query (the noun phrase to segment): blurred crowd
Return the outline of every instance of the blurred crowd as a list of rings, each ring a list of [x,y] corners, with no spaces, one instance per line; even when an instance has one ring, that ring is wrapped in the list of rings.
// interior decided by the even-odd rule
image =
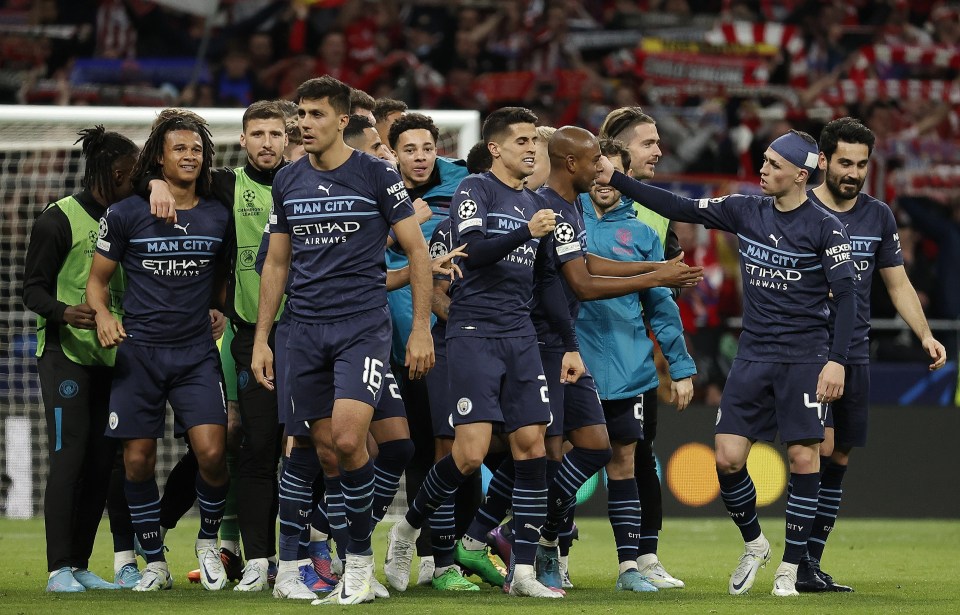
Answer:
[[[960,318],[960,50],[960,3],[940,0],[467,0],[453,3],[436,0],[196,0],[0,0],[0,102],[38,104],[109,104],[157,106],[242,107],[261,98],[289,98],[302,80],[325,72],[376,97],[402,100],[412,108],[490,110],[510,103],[528,106],[548,125],[576,124],[594,130],[612,108],[638,104],[656,119],[664,153],[657,167],[657,181],[677,181],[714,194],[750,190],[766,144],[793,127],[817,135],[824,122],[846,114],[861,118],[878,136],[866,191],[890,203],[899,219],[906,265],[930,318]],[[725,374],[736,344],[723,334],[722,322],[739,314],[736,254],[727,237],[703,229],[677,225],[688,260],[707,266],[707,282],[681,297],[684,321],[695,345],[711,349],[710,373]],[[916,350],[909,335],[878,334],[877,356],[902,357]],[[888,300],[874,300],[874,316],[884,318],[896,314]],[[177,6],[215,5],[211,18],[182,11]]]

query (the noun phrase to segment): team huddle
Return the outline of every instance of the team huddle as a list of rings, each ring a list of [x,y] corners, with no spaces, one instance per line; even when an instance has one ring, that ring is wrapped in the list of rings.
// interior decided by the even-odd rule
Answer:
[[[163,538],[196,499],[200,509],[194,578],[208,590],[272,591],[275,598],[356,605],[405,591],[411,579],[440,591],[481,591],[477,579],[514,596],[563,599],[574,586],[570,571],[577,491],[602,469],[607,475],[608,514],[618,562],[610,581],[616,591],[645,592],[684,588],[656,556],[663,515],[653,452],[658,408],[655,342],[668,363],[672,399],[682,411],[692,399],[695,362],[686,349],[675,293],[702,281],[703,268],[686,266],[668,221],[686,221],[736,234],[743,282],[743,331],[716,417],[716,464],[721,496],[746,545],[727,584],[731,595],[749,592],[772,553],[756,513],[757,495],[745,463],[753,441],[779,438],[787,447],[790,471],[783,558],[774,575],[773,595],[850,590],[819,568],[837,514],[850,452],[866,443],[869,383],[870,284],[875,268],[937,369],[945,363],[945,348],[933,338],[905,268],[890,207],[861,192],[875,136],[852,117],[831,121],[817,140],[793,130],[771,142],[759,173],[762,195],[688,199],[646,184],[661,154],[655,120],[635,107],[613,110],[596,136],[581,127],[538,127],[536,115],[518,106],[495,110],[483,121],[482,138],[465,162],[437,156],[438,128],[430,118],[389,100],[382,104],[327,75],[300,84],[294,111],[280,101],[255,102],[244,112],[241,139],[248,161],[237,169],[213,169],[213,144],[204,118],[180,108],[162,111],[141,151],[127,138],[99,127],[81,132],[86,163],[83,190],[48,206],[35,225],[24,271],[24,304],[38,316],[38,363],[49,431],[50,469],[45,504],[50,591],[171,589]],[[188,450],[160,495],[154,468],[168,403]],[[107,500],[116,557],[112,584],[88,570],[97,526]],[[409,508],[377,549],[386,585],[378,580],[373,535],[407,474]],[[493,473],[484,497],[478,479],[482,464]],[[819,168],[825,179],[809,191],[806,183]]]

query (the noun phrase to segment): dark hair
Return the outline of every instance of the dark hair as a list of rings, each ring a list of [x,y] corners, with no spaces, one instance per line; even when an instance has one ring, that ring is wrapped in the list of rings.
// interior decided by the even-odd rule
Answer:
[[[196,184],[196,193],[202,196],[210,196],[211,179],[214,151],[214,146],[209,128],[205,120],[193,112],[177,109],[165,109],[158,117],[154,124],[132,172],[132,178],[135,186],[148,176],[160,175],[160,166],[159,159],[163,156],[165,135],[171,131],[185,130],[197,133],[200,137],[203,149],[201,169]]]
[[[628,130],[641,123],[655,124],[655,120],[650,116],[644,113],[641,107],[637,106],[623,107],[614,110],[609,113],[601,125],[599,132],[599,137],[615,139]]]
[[[296,102],[284,99],[279,99],[275,101],[280,108],[284,115],[285,119],[295,118],[296,119],[298,115],[298,105]]]
[[[139,149],[132,140],[116,132],[107,132],[102,124],[91,128],[87,128],[78,132],[79,138],[75,143],[81,143],[81,153],[85,161],[85,167],[81,185],[88,190],[97,190],[109,205],[117,200],[114,190],[114,183],[112,179],[112,174],[115,163],[125,157],[136,157]]]
[[[374,98],[366,92],[362,90],[354,88],[351,92],[350,103],[350,113],[354,114],[357,109],[367,109],[372,112],[376,106],[376,102]]]
[[[288,140],[288,144],[293,145],[302,145],[303,141],[302,133],[299,126],[298,120],[295,118],[288,118],[285,122],[285,129]]]
[[[630,153],[622,141],[616,139],[602,138],[599,142],[601,152],[604,156],[611,157],[619,157],[625,170],[630,170],[632,162]]]
[[[872,152],[875,142],[875,136],[872,131],[857,119],[850,117],[842,117],[827,123],[821,131],[819,143],[819,148],[829,162],[836,151],[839,141],[856,144],[865,144],[868,148],[868,157]]]
[[[245,131],[250,120],[261,119],[278,119],[285,124],[286,116],[279,102],[279,101],[260,100],[253,103],[247,107],[242,117],[242,129]]]
[[[373,124],[367,116],[353,114],[349,118],[348,124],[343,132],[343,138],[345,142],[350,142],[358,138],[362,137],[364,130],[370,128],[374,128]]]
[[[474,144],[471,148],[466,159],[466,163],[469,173],[473,174],[482,173],[490,170],[492,163],[492,156],[486,142],[481,141]]]
[[[328,75],[324,75],[320,77],[310,79],[304,82],[297,88],[296,95],[298,101],[303,99],[316,100],[327,99],[329,104],[337,114],[346,115],[350,112],[351,87]]]
[[[395,150],[397,141],[402,133],[411,130],[423,129],[429,131],[433,138],[435,145],[439,139],[439,129],[435,124],[432,118],[423,114],[417,113],[405,113],[392,124],[388,134],[388,140],[391,148]]]
[[[388,98],[381,98],[376,100],[372,110],[377,123],[385,121],[390,114],[398,112],[403,113],[408,109],[408,105],[402,101]]]
[[[485,120],[482,127],[482,138],[485,143],[489,143],[503,137],[508,131],[511,126],[515,124],[526,123],[535,124],[538,120],[537,116],[528,109],[520,107],[503,107],[492,112]]]

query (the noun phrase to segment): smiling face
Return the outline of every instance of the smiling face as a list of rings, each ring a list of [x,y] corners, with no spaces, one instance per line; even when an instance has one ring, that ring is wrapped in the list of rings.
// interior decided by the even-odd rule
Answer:
[[[163,177],[169,182],[182,185],[196,182],[199,176],[203,160],[203,147],[200,135],[194,131],[186,130],[173,130],[165,133],[163,151],[159,161]]]
[[[660,147],[660,138],[655,124],[644,122],[640,122],[617,137],[623,142],[631,156],[631,169],[635,178],[642,180],[647,180],[653,178],[655,174],[655,166],[662,154]]]
[[[829,160],[821,153],[820,168],[825,171],[825,183],[829,191],[837,201],[848,201],[857,197],[864,184],[868,168],[870,153],[867,144],[851,143],[840,141],[837,145],[837,149]]]
[[[519,180],[529,177],[534,171],[536,158],[538,154],[537,150],[538,138],[536,128],[533,123],[517,123],[509,126],[508,130],[500,142],[493,141],[489,146],[493,157],[494,171],[498,165],[508,177]]]
[[[269,119],[253,119],[249,120],[240,138],[240,144],[246,151],[248,160],[254,167],[260,170],[269,170],[275,168],[282,160],[283,152],[287,145],[287,136],[284,121],[280,118],[271,118]]]
[[[621,193],[609,185],[602,185],[594,183],[589,192],[592,200],[597,210],[603,215],[621,203]],[[617,171],[630,173],[629,169],[625,171],[621,156],[608,156],[608,159]]]
[[[430,131],[426,129],[410,129],[403,132],[397,137],[395,153],[399,170],[407,188],[413,188],[427,184],[435,168],[437,155],[435,142]]]

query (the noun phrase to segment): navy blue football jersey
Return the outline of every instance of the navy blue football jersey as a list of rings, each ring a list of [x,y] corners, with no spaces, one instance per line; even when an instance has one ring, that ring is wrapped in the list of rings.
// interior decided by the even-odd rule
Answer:
[[[464,276],[451,286],[451,301],[447,331],[447,338],[460,336],[497,337],[532,336],[536,334],[530,316],[533,301],[534,273],[540,239],[531,238],[511,251],[506,257],[489,266],[463,269]],[[461,182],[451,203],[453,245],[469,244],[471,235],[480,239],[508,233],[526,224],[543,205],[541,197],[527,189],[516,190],[503,183],[491,173],[468,176]]]
[[[177,223],[171,224],[152,215],[149,203],[140,196],[132,196],[109,207],[101,218],[97,251],[102,255],[121,264],[128,277],[128,285],[123,299],[124,313],[123,323],[129,342],[170,347],[192,345],[205,338],[212,339],[209,311],[212,304],[216,260],[228,228],[230,211],[218,201],[202,198],[193,209],[177,211]]]
[[[552,189],[545,186],[536,191],[544,200],[545,205],[556,213],[556,226],[550,244],[551,249],[549,257],[555,270],[559,272],[564,264],[576,258],[585,259],[587,253],[586,234],[582,211],[578,202],[574,204],[568,202]],[[532,319],[540,342],[545,350],[560,352],[564,351],[564,345],[554,323],[549,318],[546,310],[542,303],[543,297],[538,294],[535,298],[535,304],[532,313]],[[571,317],[574,321],[578,318],[581,303],[561,273],[560,280]]]
[[[843,224],[850,239],[853,261],[857,274],[858,312],[848,358],[848,364],[865,364],[869,362],[869,338],[871,313],[870,298],[873,274],[875,270],[903,265],[903,258],[895,219],[889,205],[861,192],[852,208],[845,212],[831,211]],[[817,204],[827,209],[811,190],[806,194]],[[831,301],[829,305],[831,309],[830,320],[832,326],[835,315],[835,304]]]
[[[270,218],[269,232],[290,234],[292,251],[286,308],[294,320],[305,322],[334,322],[367,310],[386,305],[386,270],[384,252],[388,232],[392,225],[413,215],[413,208],[401,178],[392,165],[356,150],[345,163],[333,170],[319,171],[312,166],[307,156],[279,170],[273,184],[273,208]]]

